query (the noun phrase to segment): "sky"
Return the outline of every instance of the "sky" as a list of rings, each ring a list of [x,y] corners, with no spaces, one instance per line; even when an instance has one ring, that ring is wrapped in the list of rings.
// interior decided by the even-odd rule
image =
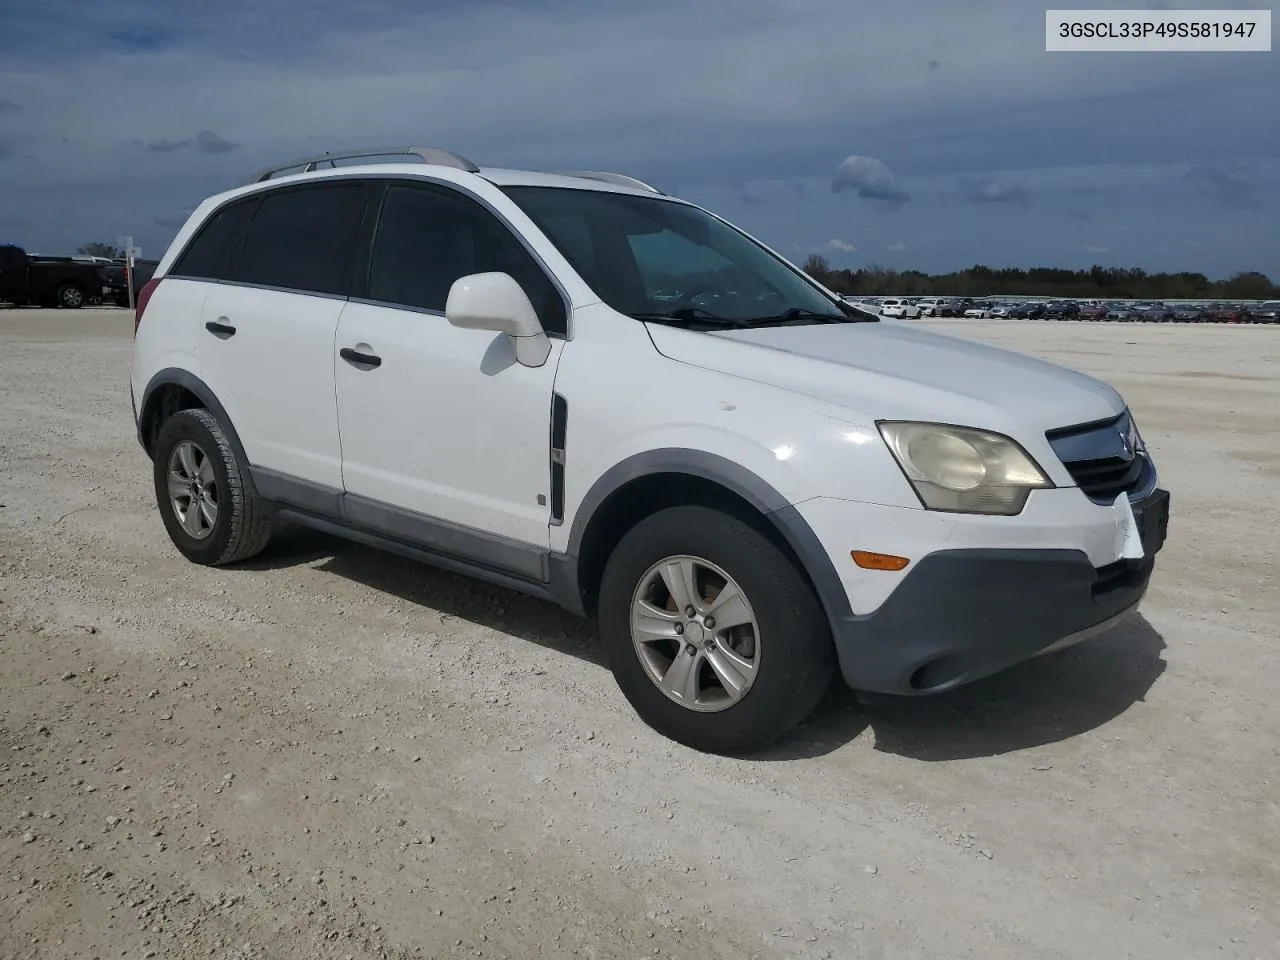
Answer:
[[[941,272],[972,266],[1085,268],[1094,264],[1203,272],[1214,279],[1253,269],[1280,280],[1280,53],[1047,53],[1044,5],[1021,0],[631,0],[466,0],[264,0],[263,4],[228,0],[0,0],[0,239],[42,253],[70,253],[81,243],[133,236],[145,257],[157,257],[202,198],[249,180],[258,168],[325,151],[404,144],[447,148],[488,166],[540,169],[609,169],[639,177],[723,215],[796,261],[818,252],[836,267],[878,266]],[[1087,8],[1258,8],[1258,0],[1092,3]]]

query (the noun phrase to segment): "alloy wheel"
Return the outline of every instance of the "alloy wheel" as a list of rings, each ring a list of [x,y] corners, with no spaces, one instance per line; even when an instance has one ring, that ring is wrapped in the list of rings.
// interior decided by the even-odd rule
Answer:
[[[687,554],[665,558],[648,569],[634,593],[631,605],[631,633],[635,651],[652,682],[670,699],[695,712],[718,712],[733,706],[747,694],[758,676],[760,660],[759,630],[755,614],[743,590],[724,570],[707,560]]]
[[[203,540],[212,533],[217,521],[219,507],[216,475],[209,457],[196,443],[184,440],[175,446],[169,458],[167,481],[171,507],[183,530],[194,539]]]

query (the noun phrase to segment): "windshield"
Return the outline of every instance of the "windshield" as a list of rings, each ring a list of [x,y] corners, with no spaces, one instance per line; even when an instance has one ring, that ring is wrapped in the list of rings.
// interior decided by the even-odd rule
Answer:
[[[503,188],[550,239],[588,285],[613,309],[639,319],[677,321],[684,325],[755,326],[781,322],[806,323],[836,320],[873,321],[877,318],[839,300],[829,298],[797,272],[742,233],[696,207],[660,198],[592,190],[520,186]]]

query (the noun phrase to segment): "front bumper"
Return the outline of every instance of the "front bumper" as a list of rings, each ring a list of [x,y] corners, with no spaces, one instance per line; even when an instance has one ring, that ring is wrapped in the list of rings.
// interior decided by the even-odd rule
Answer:
[[[872,613],[842,615],[832,623],[841,672],[847,684],[855,690],[887,694],[918,695],[940,692],[994,673],[1019,662],[1092,636],[1134,610],[1146,591],[1157,553],[1163,546],[1167,524],[1168,492],[1157,490],[1133,507],[1144,532],[1144,556],[1139,560],[1117,560],[1097,568],[1082,549],[980,547],[935,550],[916,561],[885,600]]]

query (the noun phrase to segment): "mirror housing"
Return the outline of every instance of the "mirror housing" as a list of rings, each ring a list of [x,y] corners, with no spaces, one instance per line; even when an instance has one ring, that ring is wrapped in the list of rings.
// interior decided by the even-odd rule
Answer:
[[[514,278],[505,272],[489,272],[463,276],[452,283],[444,312],[450,324],[463,329],[487,330],[507,334],[513,345],[517,361],[525,366],[536,367],[544,364],[550,352],[550,343],[527,295]]]

